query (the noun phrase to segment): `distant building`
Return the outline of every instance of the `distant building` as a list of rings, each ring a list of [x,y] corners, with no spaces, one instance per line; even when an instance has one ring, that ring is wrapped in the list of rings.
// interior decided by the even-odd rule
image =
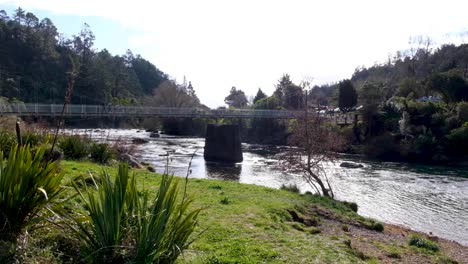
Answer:
[[[439,96],[425,96],[421,97],[417,99],[416,100],[420,102],[432,102],[436,103],[437,102],[441,102],[442,100],[443,99]]]

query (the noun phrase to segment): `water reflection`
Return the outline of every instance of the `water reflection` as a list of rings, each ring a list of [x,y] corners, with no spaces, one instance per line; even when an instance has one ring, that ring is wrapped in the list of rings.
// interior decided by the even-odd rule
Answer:
[[[220,179],[225,180],[238,181],[240,180],[240,176],[242,172],[242,164],[236,163],[227,163],[209,162],[205,162],[205,164],[206,176],[210,178]]]

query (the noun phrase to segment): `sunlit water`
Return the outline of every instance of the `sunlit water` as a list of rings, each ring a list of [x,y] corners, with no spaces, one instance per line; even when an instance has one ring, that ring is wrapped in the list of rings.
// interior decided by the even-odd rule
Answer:
[[[468,245],[468,168],[436,167],[385,162],[375,162],[344,156],[335,164],[327,164],[327,170],[338,199],[356,202],[359,206],[359,213],[364,216],[371,217],[384,222],[406,226],[412,229],[436,235]],[[203,158],[204,138],[192,138],[172,137],[163,135],[159,138],[149,138],[149,133],[138,130],[110,130],[74,130],[73,133],[87,134],[97,140],[113,140],[120,138],[125,143],[136,137],[148,139],[149,143],[137,146],[136,156],[141,160],[152,164],[158,172],[163,172],[167,162],[167,153],[169,153],[169,171],[178,176],[185,176],[190,159],[193,155],[190,178],[207,178],[231,180],[277,188],[285,184],[297,184],[303,192],[311,190],[298,175],[284,173],[278,168],[275,154],[282,152],[280,148],[243,144],[244,154],[244,162],[232,165],[228,164],[205,162]],[[339,163],[344,160],[362,163],[365,167],[361,169],[348,169],[339,167]]]

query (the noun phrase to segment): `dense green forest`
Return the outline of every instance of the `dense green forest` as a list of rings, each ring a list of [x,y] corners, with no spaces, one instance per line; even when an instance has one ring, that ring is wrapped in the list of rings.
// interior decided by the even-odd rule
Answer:
[[[67,84],[67,72],[71,71],[71,61],[74,61],[79,72],[75,82],[75,87],[72,99],[72,103],[102,104],[113,103],[130,103],[144,96],[152,95],[154,89],[164,82],[169,80],[169,76],[139,55],[134,55],[129,49],[125,55],[112,55],[106,50],[97,51],[93,46],[95,37],[89,26],[84,23],[82,31],[68,39],[58,32],[52,21],[47,18],[41,20],[33,14],[18,8],[11,17],[4,11],[0,11],[0,95],[9,98],[14,98],[26,102],[62,103]]]
[[[98,51],[93,47],[95,36],[88,25],[84,24],[81,31],[70,38],[65,38],[58,31],[51,20],[47,18],[39,19],[33,14],[18,7],[10,17],[4,10],[0,10],[0,96],[9,101],[15,101],[47,103],[63,103],[70,71],[76,72],[75,81],[71,103],[84,104],[115,104],[124,105],[144,103],[148,105],[171,107],[202,107],[190,82],[185,81],[181,84],[176,82],[150,62],[139,55],[134,55],[129,49],[124,55],[113,55],[105,49]],[[126,120],[129,124],[149,124],[153,127],[162,124],[171,130],[172,126],[184,128],[190,128],[194,126],[191,120]],[[84,120],[81,124],[93,125],[99,123],[116,123],[111,120]],[[73,120],[68,124],[74,124]]]

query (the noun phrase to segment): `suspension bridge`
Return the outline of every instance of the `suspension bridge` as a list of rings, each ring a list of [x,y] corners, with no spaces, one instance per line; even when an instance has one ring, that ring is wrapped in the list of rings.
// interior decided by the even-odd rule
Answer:
[[[303,110],[277,110],[243,109],[215,109],[193,108],[171,108],[144,106],[101,105],[69,104],[63,110],[63,104],[16,103],[0,104],[0,115],[34,116],[38,117],[42,116],[47,117],[51,117],[60,116],[63,112],[65,117],[161,117],[201,118],[259,118],[282,119],[295,119],[303,117],[307,113]],[[321,114],[322,117],[336,120],[336,123],[346,123],[351,122],[354,118],[352,114]],[[318,115],[315,111],[309,110],[308,115]]]

